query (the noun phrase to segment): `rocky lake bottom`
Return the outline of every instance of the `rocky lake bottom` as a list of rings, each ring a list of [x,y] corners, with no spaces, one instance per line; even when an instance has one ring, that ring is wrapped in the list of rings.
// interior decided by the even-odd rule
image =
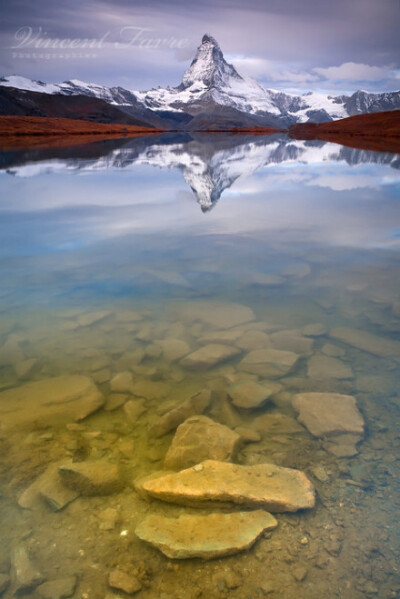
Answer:
[[[173,178],[142,183],[154,193],[144,196],[139,175],[95,172],[78,177],[43,173],[30,179],[0,178],[14,201],[12,209],[1,204],[0,271],[0,597],[41,599],[118,599],[135,596],[145,599],[371,598],[396,599],[400,596],[399,486],[400,334],[400,253],[398,249],[398,201],[389,194],[392,177],[383,164],[379,189],[373,165],[373,187],[345,186],[355,167],[344,166],[323,175],[332,185],[329,192],[300,181],[301,164],[293,172],[269,171],[272,197],[255,199],[258,177],[249,178],[238,200],[233,193],[204,215]],[[142,194],[133,211],[121,202],[136,181]],[[116,192],[110,205],[100,206],[104,189]],[[81,192],[100,205],[82,208]],[[163,204],[162,184],[175,203]],[[58,193],[62,209],[54,208]]]
[[[3,324],[1,355],[2,389],[0,393],[1,437],[2,522],[1,577],[5,598],[21,592],[33,597],[116,597],[139,593],[144,597],[242,597],[285,596],[396,597],[400,588],[398,569],[399,546],[395,515],[398,507],[399,432],[393,427],[399,408],[397,371],[400,358],[400,343],[385,331],[369,332],[358,325],[331,327],[332,312],[315,304],[318,321],[287,328],[282,307],[259,312],[241,304],[203,300],[171,303],[161,307],[79,310],[31,316],[28,328],[20,318]],[[371,300],[370,318],[383,319],[400,329],[399,306]]]

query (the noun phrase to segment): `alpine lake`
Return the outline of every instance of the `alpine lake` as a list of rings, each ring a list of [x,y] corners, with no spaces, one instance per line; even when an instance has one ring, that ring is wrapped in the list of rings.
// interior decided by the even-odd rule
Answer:
[[[400,595],[400,427],[400,156],[315,141],[295,141],[282,136],[170,134],[102,141],[83,146],[2,151],[0,155],[0,597],[30,597],[37,599],[114,599],[135,596],[145,599],[295,599],[398,599]]]

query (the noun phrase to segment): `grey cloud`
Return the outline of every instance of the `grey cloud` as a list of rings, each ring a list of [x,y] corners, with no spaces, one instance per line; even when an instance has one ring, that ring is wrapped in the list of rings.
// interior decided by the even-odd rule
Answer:
[[[400,7],[397,0],[344,0],[316,2],[312,0],[250,0],[245,4],[240,0],[199,0],[190,4],[185,0],[115,0],[90,0],[84,3],[74,0],[62,5],[49,0],[3,0],[2,21],[0,25],[0,74],[16,73],[49,81],[77,78],[113,85],[129,81],[129,87],[143,89],[159,85],[177,85],[204,33],[208,32],[216,37],[225,53],[238,56],[270,61],[274,66],[272,71],[282,70],[283,75],[270,81],[271,86],[278,80],[285,84],[284,73],[292,73],[292,87],[302,88],[309,80],[311,88],[319,82],[313,82],[314,69],[327,69],[347,63],[356,63],[379,67],[398,65],[398,28],[400,17]],[[76,58],[67,60],[13,59],[8,48],[16,30],[21,26],[40,27],[51,37],[86,38],[98,38],[107,33],[107,43],[95,59]],[[120,31],[123,26],[149,28],[149,37],[183,39],[187,40],[183,48],[165,48],[158,50],[130,48],[116,52],[111,44],[121,40]],[[365,81],[365,86],[372,90],[379,85],[383,88],[392,80],[378,82],[370,79]],[[268,73],[259,76],[261,83],[268,85]],[[332,79],[332,89],[337,83]]]

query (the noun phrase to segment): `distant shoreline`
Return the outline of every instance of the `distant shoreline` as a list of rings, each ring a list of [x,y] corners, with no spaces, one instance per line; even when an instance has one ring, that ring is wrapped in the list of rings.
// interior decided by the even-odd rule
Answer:
[[[103,139],[133,137],[164,133],[164,130],[133,125],[100,123],[67,118],[19,116],[0,116],[0,150],[22,149],[40,147],[57,147],[86,144]],[[358,115],[338,120],[316,124],[312,123],[295,124],[286,130],[269,127],[263,127],[219,129],[210,129],[199,131],[203,133],[223,133],[255,135],[273,135],[279,133],[285,133],[291,138],[299,140],[320,140],[365,150],[400,153],[400,110],[391,111]]]

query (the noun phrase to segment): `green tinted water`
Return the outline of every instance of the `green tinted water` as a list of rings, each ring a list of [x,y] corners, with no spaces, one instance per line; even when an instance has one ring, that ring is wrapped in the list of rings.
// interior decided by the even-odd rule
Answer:
[[[282,179],[272,198],[241,193],[242,210],[235,214],[236,227],[252,220],[252,210],[264,216],[255,228],[233,232],[232,219],[227,232],[217,217],[191,212],[187,231],[176,231],[168,219],[145,235],[130,231],[140,210],[130,214],[124,236],[97,234],[116,213],[115,201],[126,191],[115,175],[115,194],[106,213],[99,207],[88,214],[63,212],[58,220],[52,210],[4,212],[9,229],[4,238],[16,241],[2,247],[3,280],[0,319],[1,525],[0,570],[6,599],[12,597],[19,583],[14,571],[16,550],[25,549],[34,568],[74,598],[97,599],[128,596],[108,583],[116,568],[136,581],[140,598],[232,597],[236,598],[291,597],[396,598],[400,592],[397,512],[399,505],[399,415],[400,307],[399,252],[393,237],[397,209],[383,187],[362,192],[371,204],[357,207],[349,225],[349,207],[328,226],[326,214],[316,225],[315,212],[305,200],[314,190],[297,182],[285,190]],[[254,440],[243,441],[233,461],[243,466],[270,463],[303,471],[316,488],[316,506],[310,510],[277,514],[278,528],[262,535],[249,550],[211,561],[170,559],[134,535],[136,527],[153,513],[167,517],[235,511],[236,507],[188,507],[151,499],[136,491],[134,480],[162,469],[175,430],[157,438],[151,431],[160,418],[205,388],[213,391],[205,415],[233,430],[243,426]],[[315,437],[298,422],[292,400],[300,392],[340,393],[354,397],[365,422],[365,433],[351,450],[345,443],[333,444],[329,436]],[[116,492],[77,497],[57,512],[32,485],[50,467],[71,463],[101,462],[106,472],[110,464],[118,466],[119,486]],[[234,383],[247,381],[282,385],[259,409],[241,410],[234,406],[228,392]],[[276,377],[267,366],[251,373],[241,362],[250,352],[266,349],[293,352],[297,361]],[[212,342],[237,351],[232,358],[190,369],[185,357]],[[61,179],[54,176],[29,180],[35,201],[43,198],[47,186],[55,196]],[[353,228],[358,240],[365,229],[372,230],[378,242],[369,246],[332,241]],[[340,205],[357,202],[353,191],[320,192],[315,193],[333,215],[330,192]],[[286,213],[281,194],[289,194],[294,206],[300,203],[310,227],[295,228],[299,220]],[[91,199],[107,182],[98,172],[85,182],[73,181],[76,191],[89,184]],[[42,587],[37,580],[23,592],[30,597],[58,596],[55,587]],[[25,180],[10,181],[10,194],[27,195]],[[51,389],[59,389],[59,377],[65,377],[60,401],[55,404]],[[164,207],[152,202],[148,215],[156,221]],[[196,231],[197,218],[208,218],[209,233]],[[83,391],[70,391],[75,376],[84,377]],[[282,225],[269,226],[273,209],[282,216]],[[380,215],[379,203],[386,205],[390,224]],[[41,233],[40,245],[33,231],[37,225]],[[63,223],[68,232],[60,247]],[[346,166],[340,173],[341,181],[349,174]],[[170,196],[180,190],[171,183]],[[76,585],[62,579],[73,575]],[[239,206],[232,197],[233,213]]]

